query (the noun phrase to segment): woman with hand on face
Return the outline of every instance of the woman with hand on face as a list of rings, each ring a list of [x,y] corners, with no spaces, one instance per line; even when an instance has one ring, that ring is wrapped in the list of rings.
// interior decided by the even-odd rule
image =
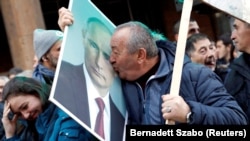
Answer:
[[[2,121],[5,132],[5,139],[9,141],[14,140],[20,140],[53,141],[63,141],[67,140],[74,141],[93,141],[97,139],[60,109],[55,105],[48,100],[50,92],[50,86],[46,84],[40,82],[32,78],[22,77],[15,77],[6,84],[3,90],[3,99],[5,103],[4,106]],[[32,135],[37,134],[34,136],[21,136],[17,134],[18,128],[17,124],[20,118],[21,119],[28,121],[29,124],[35,124],[32,126],[26,124],[26,128],[34,127],[35,131],[33,131]],[[13,114],[12,118],[10,118],[9,114]],[[30,129],[25,131],[31,131]]]

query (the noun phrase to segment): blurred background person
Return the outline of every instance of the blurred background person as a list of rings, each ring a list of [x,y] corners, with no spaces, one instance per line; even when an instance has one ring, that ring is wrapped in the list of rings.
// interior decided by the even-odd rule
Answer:
[[[191,35],[196,33],[200,33],[200,28],[196,20],[192,18],[190,18],[188,29],[188,33],[187,38],[191,36]],[[175,42],[179,41],[178,40],[179,33],[180,23],[180,18],[174,25],[173,30]]]
[[[22,70],[24,71],[16,75],[17,76],[23,76],[28,77],[32,77],[33,73],[33,70],[32,70],[26,69],[28,70]]]
[[[3,109],[4,105],[4,102],[2,100],[2,92],[5,85],[9,80],[8,76],[2,75],[4,76],[0,76],[0,119],[2,116]],[[0,124],[0,141],[4,140],[5,134],[4,129],[1,121]]]
[[[238,55],[237,56],[238,52],[237,49],[235,47],[231,38],[231,34],[229,33],[225,33],[220,36],[219,37],[216,42],[216,53],[218,60],[217,58],[215,73],[220,76],[222,80],[223,82],[225,78],[225,77],[229,70],[228,67],[230,64]]]
[[[52,85],[59,56],[63,37],[63,33],[61,31],[57,30],[56,30],[55,30],[35,29],[33,33],[33,41],[35,53],[34,60],[34,64],[35,68],[33,74],[33,78],[35,78],[45,83]]]
[[[5,85],[9,80],[10,79],[6,76],[0,76],[0,103],[2,100],[2,94],[3,88]]]
[[[11,79],[14,78],[17,74],[22,72],[23,70],[23,69],[16,67],[11,68],[8,72],[8,76],[10,80]]]

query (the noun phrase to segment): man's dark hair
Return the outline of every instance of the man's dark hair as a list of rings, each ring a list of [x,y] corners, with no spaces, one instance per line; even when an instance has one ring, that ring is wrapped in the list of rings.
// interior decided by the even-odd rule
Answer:
[[[231,38],[231,33],[225,33],[221,35],[220,35],[217,40],[218,41],[220,41],[221,40],[225,46],[231,45],[230,58],[229,62],[230,60],[230,63],[233,59],[234,61],[234,53],[235,47]]]
[[[190,58],[192,52],[195,51],[194,43],[196,43],[196,42],[201,40],[206,39],[210,40],[208,36],[206,34],[200,33],[196,33],[192,35],[187,39],[186,45],[185,52]]]
[[[174,34],[178,34],[180,26],[180,20],[182,19],[178,19],[175,23],[173,27],[173,32]],[[191,17],[189,22],[196,22],[196,20],[192,18]]]

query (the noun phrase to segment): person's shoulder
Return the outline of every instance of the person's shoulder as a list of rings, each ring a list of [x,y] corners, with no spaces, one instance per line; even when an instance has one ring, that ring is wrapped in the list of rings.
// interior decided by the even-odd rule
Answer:
[[[61,122],[60,123],[61,127],[70,127],[68,126],[72,127],[76,127],[74,128],[78,127],[78,128],[82,126],[74,120],[71,116],[68,116],[70,115],[61,109],[59,107],[57,110],[58,117],[57,120]]]
[[[205,66],[201,64],[190,62],[189,62],[185,64],[183,70],[184,73],[188,73],[192,76],[200,77],[203,78],[212,77],[216,77],[216,73],[206,66]]]
[[[63,109],[58,108],[57,111],[57,115],[58,113],[59,117],[66,118],[70,117],[67,113],[62,110]]]
[[[47,111],[52,112],[53,115],[58,115],[54,117],[56,117],[57,118],[53,120],[62,120],[68,118],[70,118],[70,116],[64,111],[60,108],[54,104],[52,104],[48,107],[51,109]]]
[[[169,40],[158,40],[157,39],[156,44],[159,48],[168,49],[169,49],[175,52],[176,48],[176,44],[173,42]]]

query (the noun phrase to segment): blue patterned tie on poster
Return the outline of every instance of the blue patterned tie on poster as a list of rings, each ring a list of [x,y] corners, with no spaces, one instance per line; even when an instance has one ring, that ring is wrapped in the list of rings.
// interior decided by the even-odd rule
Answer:
[[[124,140],[124,136],[126,121],[126,109],[122,92],[120,79],[114,71],[109,61],[109,57],[111,50],[109,43],[112,34],[116,26],[89,0],[71,0],[68,8],[72,13],[74,17],[74,23],[71,25],[65,28],[61,51],[50,97],[50,100],[62,109],[75,120],[99,139],[107,141],[120,141]],[[103,117],[104,117],[104,135],[102,138],[95,130],[96,119],[99,111],[98,105],[95,101],[96,98],[101,98],[105,105]]]

